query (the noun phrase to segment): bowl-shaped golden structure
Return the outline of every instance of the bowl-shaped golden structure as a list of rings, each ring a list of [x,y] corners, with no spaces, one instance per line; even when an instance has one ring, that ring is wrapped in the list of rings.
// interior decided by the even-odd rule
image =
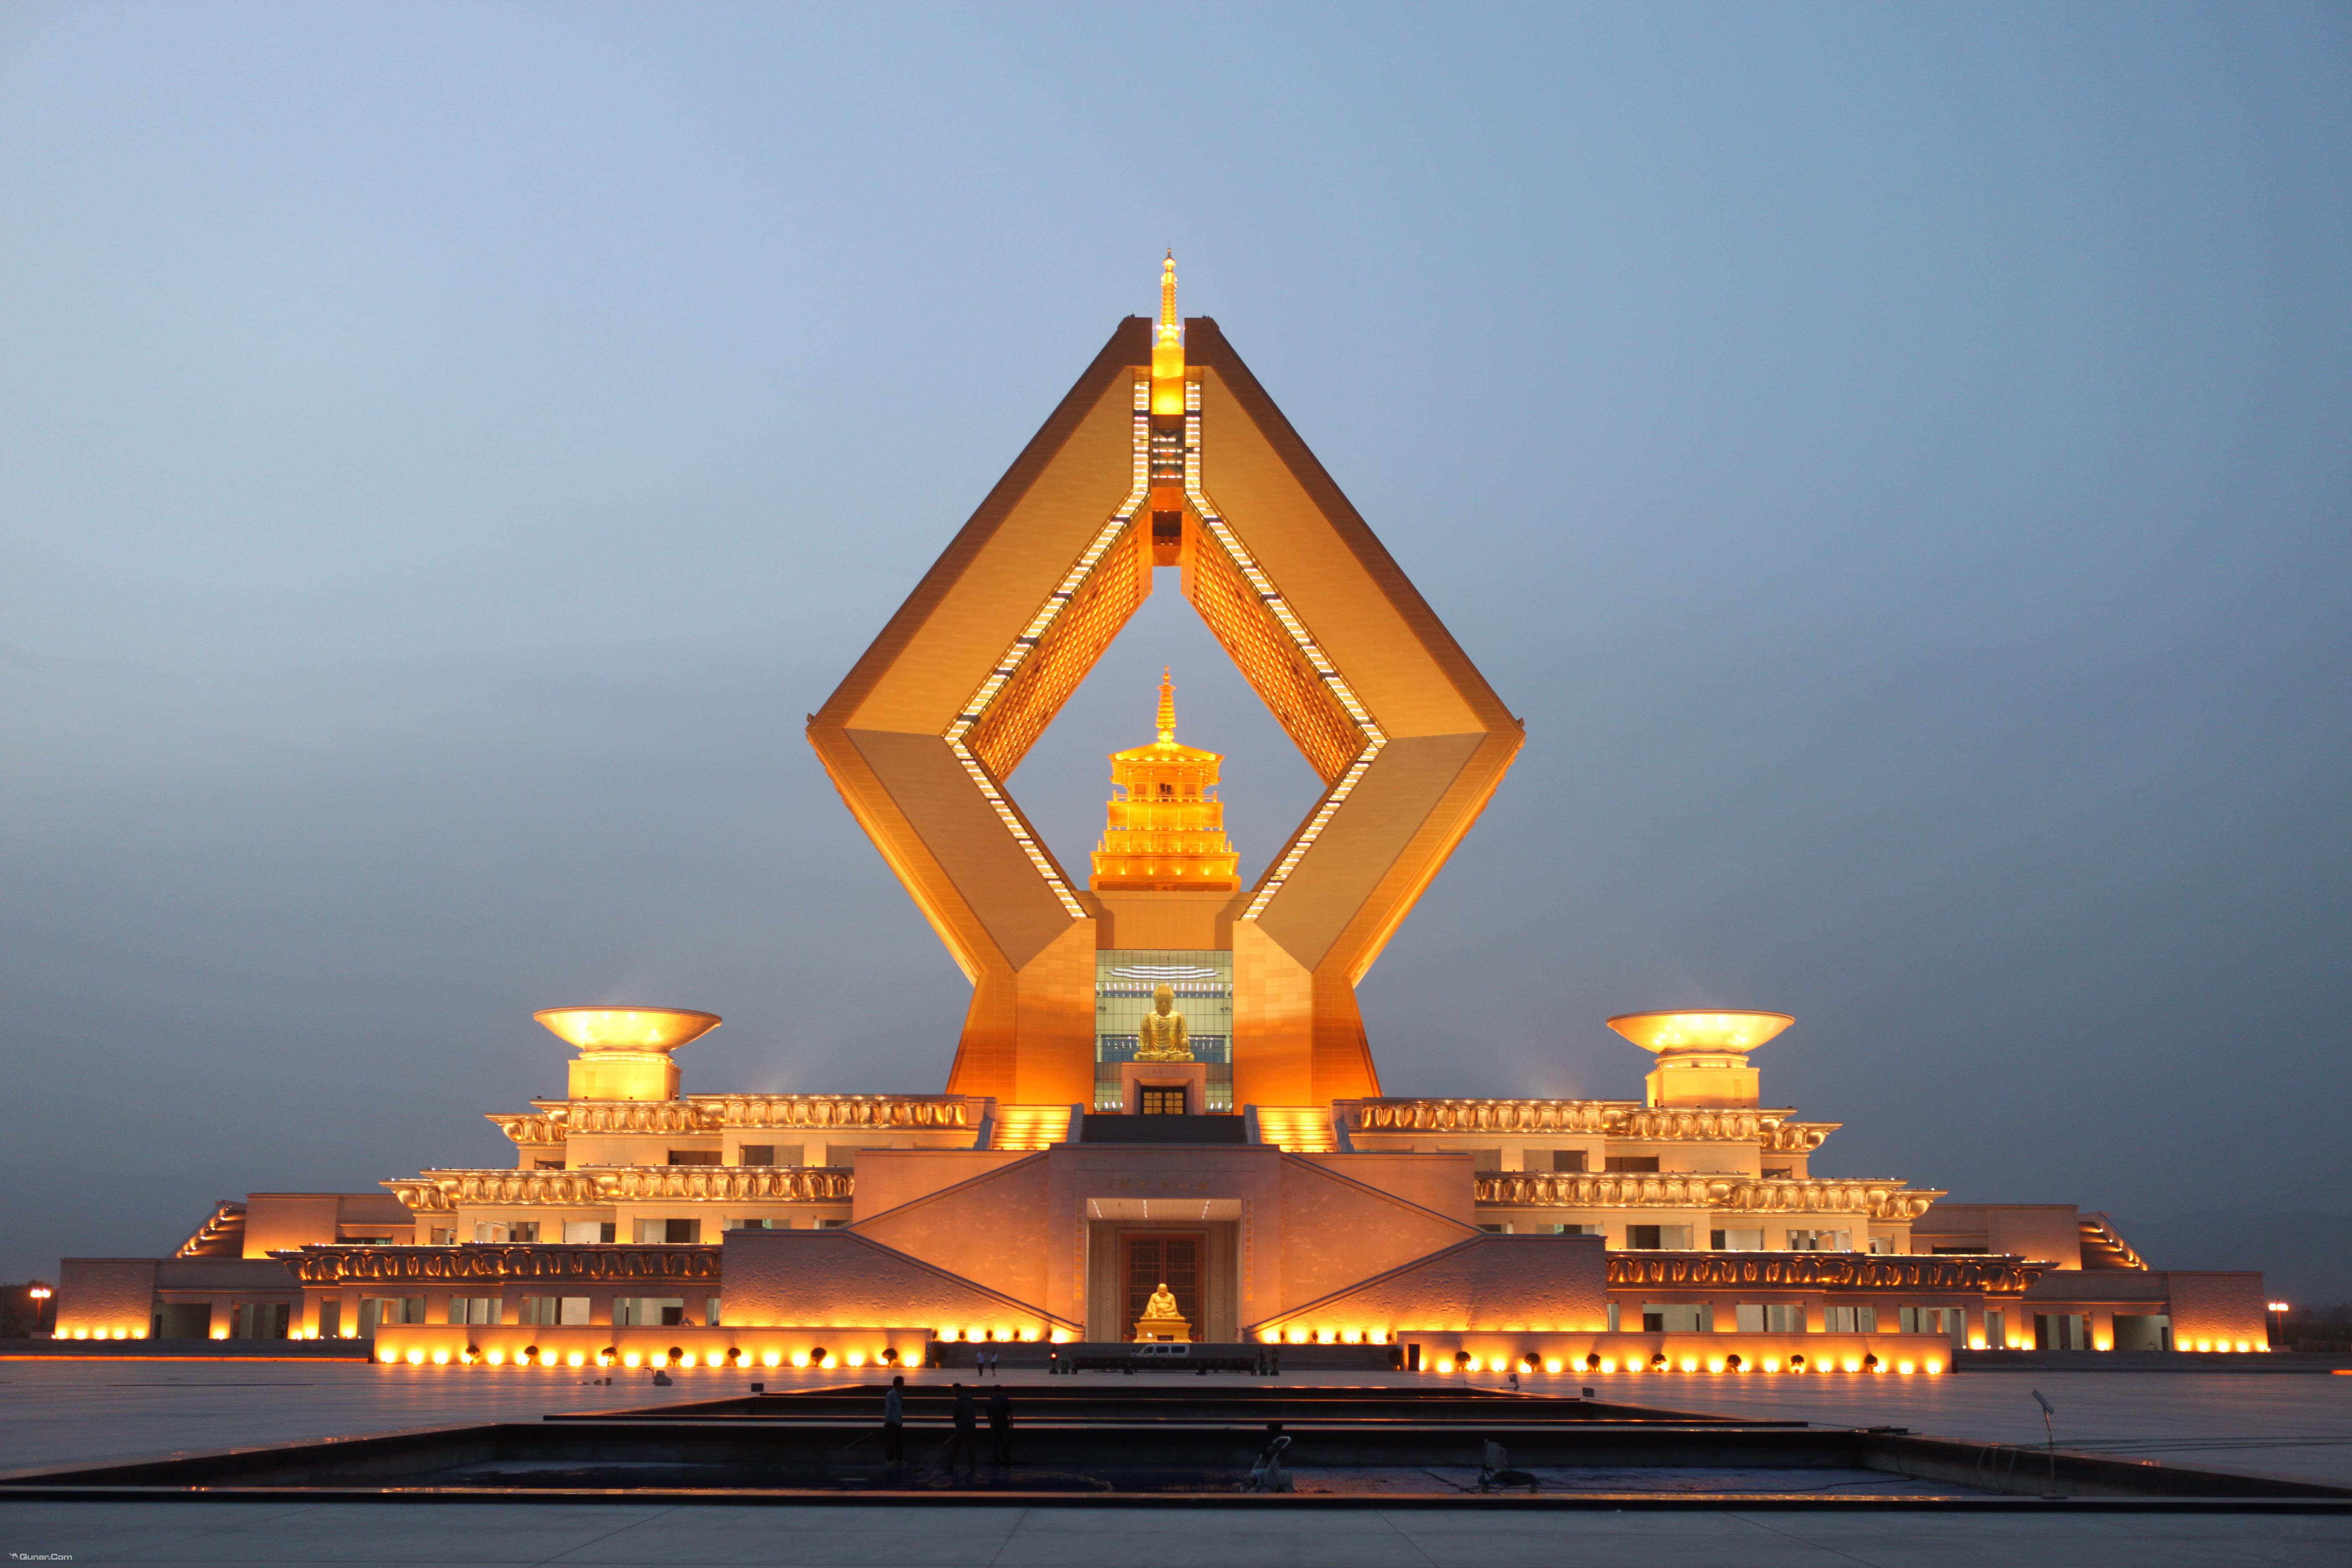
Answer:
[[[1608,1026],[1638,1046],[1654,1052],[1711,1051],[1744,1052],[1763,1045],[1794,1023],[1793,1016],[1774,1012],[1741,1011],[1714,1011],[1706,1012],[1647,1012],[1616,1016],[1606,1020]]]
[[[707,1033],[723,1022],[718,1015],[684,1009],[575,1006],[546,1009],[533,1014],[534,1018],[568,1043],[583,1051],[609,1050],[668,1052]]]

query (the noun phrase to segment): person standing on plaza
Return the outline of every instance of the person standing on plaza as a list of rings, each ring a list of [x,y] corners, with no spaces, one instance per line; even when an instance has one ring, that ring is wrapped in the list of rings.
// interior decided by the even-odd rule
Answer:
[[[903,1393],[905,1383],[903,1375],[895,1376],[884,1397],[884,1443],[886,1462],[894,1472],[904,1466],[905,1453]]]
[[[992,1435],[992,1462],[998,1467],[1008,1467],[1012,1462],[1012,1411],[1010,1399],[1000,1382],[992,1393],[988,1407],[988,1420]]]
[[[977,1412],[972,1392],[959,1382],[951,1385],[953,1392],[953,1435],[950,1440],[947,1468],[951,1473],[959,1468],[968,1473],[977,1473]]]

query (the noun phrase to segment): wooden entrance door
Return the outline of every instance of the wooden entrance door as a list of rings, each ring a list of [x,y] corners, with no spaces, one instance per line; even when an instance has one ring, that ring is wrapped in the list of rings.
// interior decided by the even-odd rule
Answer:
[[[1176,1300],[1180,1314],[1187,1320],[1195,1341],[1204,1334],[1202,1267],[1206,1237],[1199,1233],[1129,1233],[1122,1238],[1122,1278],[1126,1312],[1119,1327],[1121,1339],[1132,1331],[1133,1322],[1141,1318],[1155,1289],[1163,1281]]]

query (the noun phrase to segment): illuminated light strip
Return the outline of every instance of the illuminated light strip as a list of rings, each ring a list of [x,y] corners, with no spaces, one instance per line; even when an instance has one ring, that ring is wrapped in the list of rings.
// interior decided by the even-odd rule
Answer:
[[[1241,918],[1255,921],[1282,888],[1301,859],[1371,765],[1388,740],[1369,711],[1268,576],[1257,564],[1201,488],[1200,431],[1198,383],[1188,384],[1186,473],[1187,497],[1261,602],[1365,736],[1366,744],[1323,800],[1270,872]]]
[[[1135,382],[1131,490],[966,703],[944,735],[958,760],[1071,918],[1083,919],[1087,912],[1007,797],[964,742],[969,735],[1121,535],[1148,497],[1150,485],[1150,380],[1141,377]]]

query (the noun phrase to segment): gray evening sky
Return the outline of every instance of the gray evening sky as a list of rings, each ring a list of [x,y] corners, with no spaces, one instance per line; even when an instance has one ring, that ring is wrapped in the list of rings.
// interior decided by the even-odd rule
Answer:
[[[824,778],[801,726],[1123,315],[1150,311],[1160,250],[1177,247],[1188,312],[1213,314],[1528,730],[1497,800],[1362,989],[1390,1091],[1634,1096],[1643,1063],[1603,1016],[1686,1004],[1786,1009],[1800,1022],[1759,1056],[1769,1100],[1845,1122],[1820,1168],[2166,1221],[2211,1211],[2345,1211],[2352,448],[2352,11],[2339,5],[731,7],[6,5],[0,21],[0,1277],[176,1242],[215,1194],[334,1187],[510,1157],[482,1113],[560,1089],[564,1052],[530,1011],[585,1000],[701,1006],[730,1022],[681,1056],[689,1089],[938,1089],[966,987]],[[1144,738],[1159,666],[1175,664],[1186,740],[1225,751],[1232,826],[1253,872],[1308,805],[1310,775],[1167,583],[1013,781],[1066,861],[1083,865],[1107,791],[1103,752]]]

